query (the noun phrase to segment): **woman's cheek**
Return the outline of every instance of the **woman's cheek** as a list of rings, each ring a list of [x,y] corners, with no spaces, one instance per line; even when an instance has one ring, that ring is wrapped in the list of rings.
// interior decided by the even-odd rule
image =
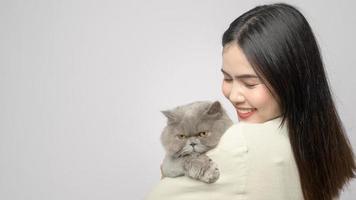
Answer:
[[[230,87],[227,83],[226,84],[224,80],[222,84],[222,89],[223,95],[227,98],[229,98],[230,88],[229,90]]]
[[[266,88],[262,87],[257,87],[259,88],[255,88],[253,92],[250,93],[250,98],[249,98],[252,104],[253,101],[253,104],[256,108],[263,107],[267,105],[271,99],[271,97],[268,90]]]

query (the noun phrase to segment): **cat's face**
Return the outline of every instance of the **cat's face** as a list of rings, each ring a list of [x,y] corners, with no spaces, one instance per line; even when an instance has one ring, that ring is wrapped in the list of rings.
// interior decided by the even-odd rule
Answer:
[[[181,156],[188,155],[194,152],[203,153],[207,151],[216,146],[222,134],[221,132],[216,132],[211,131],[209,127],[205,128],[200,128],[200,131],[185,131],[184,129],[176,127],[170,127],[165,130],[162,136],[162,143],[166,150],[170,155],[174,155]]]
[[[221,137],[228,127],[232,126],[232,122],[218,101],[213,103],[206,101],[204,102],[195,102],[187,105],[179,106],[172,110],[168,111],[162,111],[168,119],[167,124],[162,133],[161,140],[167,154],[174,156],[182,156],[191,154],[195,152],[198,153],[203,153],[215,147],[218,143]]]

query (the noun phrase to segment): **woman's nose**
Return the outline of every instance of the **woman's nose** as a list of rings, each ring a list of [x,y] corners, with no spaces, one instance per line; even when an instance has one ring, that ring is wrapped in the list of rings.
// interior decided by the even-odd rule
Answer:
[[[241,86],[237,85],[238,84],[233,84],[229,97],[230,101],[236,104],[237,103],[241,103],[245,101],[245,98],[241,89]]]

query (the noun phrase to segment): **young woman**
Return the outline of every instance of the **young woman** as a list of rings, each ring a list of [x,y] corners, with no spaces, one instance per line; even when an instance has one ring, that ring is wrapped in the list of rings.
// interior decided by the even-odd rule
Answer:
[[[222,43],[223,47],[223,72],[225,77],[222,89],[224,94],[236,108],[240,121],[263,122],[278,116],[282,116],[282,122],[287,124],[290,142],[299,172],[301,186],[303,194],[305,200],[330,199],[338,196],[343,187],[354,175],[355,165],[353,153],[333,101],[316,40],[310,26],[302,14],[295,8],[286,4],[275,4],[271,5],[259,6],[245,13],[232,22],[224,34]]]
[[[221,70],[224,76],[222,87],[222,92],[235,108],[240,122],[228,129],[220,141],[218,146],[208,154],[218,165],[221,173],[218,181],[212,184],[205,184],[185,177],[173,178],[164,178],[150,194],[148,199],[219,199],[263,199],[284,200],[288,199],[323,200],[337,199],[343,187],[353,177],[356,168],[353,153],[333,101],[316,40],[308,23],[302,14],[295,8],[286,4],[270,4],[256,7],[242,15],[232,22],[223,35],[222,43],[223,47],[223,62]]]

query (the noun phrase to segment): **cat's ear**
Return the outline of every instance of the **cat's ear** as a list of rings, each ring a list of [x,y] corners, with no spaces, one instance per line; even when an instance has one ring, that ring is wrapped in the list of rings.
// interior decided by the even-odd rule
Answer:
[[[220,116],[222,113],[222,107],[219,101],[216,101],[214,102],[209,106],[205,112],[205,115],[211,117],[220,117]]]
[[[174,112],[173,112],[170,110],[164,110],[160,112],[165,115],[168,120],[167,122],[168,124],[172,124],[178,122],[178,120],[177,116],[175,116]]]

